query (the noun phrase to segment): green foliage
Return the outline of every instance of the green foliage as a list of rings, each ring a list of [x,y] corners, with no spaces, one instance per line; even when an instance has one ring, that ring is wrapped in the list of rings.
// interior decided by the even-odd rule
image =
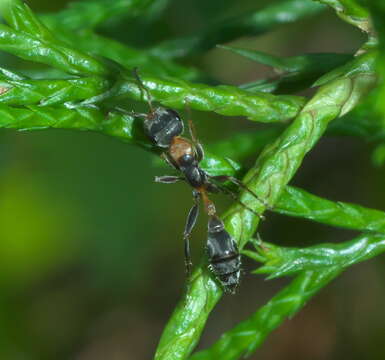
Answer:
[[[109,0],[90,0],[86,1],[70,3],[68,8],[54,15],[45,15],[42,20],[52,26],[62,26],[68,29],[66,30],[90,29],[102,25],[104,21],[110,20],[117,17],[123,16],[128,19],[137,17],[149,10],[147,9],[155,2],[152,0],[118,0],[111,3]]]
[[[254,242],[257,252],[248,251],[244,251],[245,254],[257,261],[261,261],[265,264],[253,272],[259,274],[269,274],[269,279],[296,274],[305,271],[320,271],[327,270],[333,267],[343,269],[354,264],[371,258],[385,251],[385,238],[384,234],[369,234],[367,233],[345,243],[335,244],[326,244],[318,245],[306,248],[291,248],[279,247],[259,241]]]
[[[342,244],[324,244],[302,248],[287,248],[254,239],[260,218],[237,203],[231,206],[223,217],[226,227],[245,254],[264,265],[254,272],[271,278],[295,275],[295,279],[249,318],[227,332],[210,348],[192,355],[191,359],[238,359],[255,351],[269,334],[285,320],[300,310],[310,298],[351,265],[372,258],[384,251],[385,216],[383,212],[358,205],[328,200],[288,185],[309,152],[325,134],[355,135],[371,141],[380,141],[373,157],[378,165],[383,164],[385,132],[383,97],[384,61],[385,57],[384,6],[373,0],[359,3],[352,0],[319,1],[333,8],[342,19],[368,33],[371,46],[362,46],[354,57],[350,54],[314,54],[283,58],[256,51],[228,46],[221,47],[252,60],[273,67],[278,77],[240,86],[198,84],[198,80],[208,82],[208,76],[193,68],[177,63],[175,59],[199,54],[219,44],[244,36],[263,34],[281,25],[314,15],[324,10],[325,6],[309,0],[282,0],[262,9],[209,25],[201,32],[188,37],[171,39],[147,49],[136,49],[95,33],[93,28],[111,23],[153,14],[164,6],[164,2],[140,0],[120,0],[111,5],[105,0],[91,0],[75,3],[58,14],[36,17],[27,5],[17,0],[1,2],[2,14],[8,25],[0,24],[0,49],[27,61],[43,64],[45,70],[53,68],[57,70],[55,78],[20,75],[8,69],[0,69],[0,127],[22,130],[56,128],[99,132],[156,152],[143,133],[141,122],[129,115],[133,100],[144,102],[143,94],[131,74],[132,67],[139,67],[143,81],[154,100],[165,106],[182,109],[187,105],[193,109],[229,116],[243,116],[250,120],[268,124],[265,130],[235,135],[231,138],[209,146],[202,167],[210,174],[245,175],[243,181],[262,201],[257,199],[248,192],[241,192],[239,200],[261,215],[267,209],[286,215],[304,218],[321,223],[364,232],[355,239]],[[222,296],[222,290],[207,270],[206,261],[202,259],[200,266],[196,267],[184,295],[174,311],[163,333],[155,356],[156,360],[180,360],[188,358],[198,342],[209,315]],[[260,153],[254,165],[248,169],[242,164],[243,158]],[[319,87],[310,98],[291,94],[312,87]],[[254,242],[256,251],[243,250],[248,242]],[[378,37],[372,27],[372,16]]]
[[[292,283],[274,296],[267,304],[262,307],[245,321],[239,324],[231,330],[223,334],[218,342],[208,349],[197,353],[190,358],[194,360],[212,360],[216,359],[235,360],[251,354],[257,347],[261,345],[269,333],[275,329],[286,319],[292,316],[302,308],[310,298],[337,276],[342,270],[336,267],[332,267],[322,271],[304,271],[292,281]]]
[[[160,44],[152,49],[152,53],[163,58],[170,58],[181,57],[201,52],[207,50],[219,44],[233,40],[242,36],[261,35],[271,30],[280,25],[291,23],[323,11],[324,7],[318,4],[308,0],[285,0],[252,13],[247,13],[212,25],[198,34],[189,37],[174,39]]]
[[[328,5],[333,8],[336,12],[339,17],[345,21],[355,26],[368,33],[373,31],[370,17],[369,16],[369,12],[366,8],[361,6],[358,1],[354,0],[317,0],[321,3]]]
[[[309,87],[324,74],[346,63],[347,61],[352,60],[352,56],[348,54],[327,54],[329,53],[311,54],[284,58],[253,50],[254,51],[227,46],[217,46],[219,47],[228,50],[245,57],[253,61],[272,67],[279,76],[277,79],[272,79],[269,81],[259,81],[242,85],[242,87],[250,91],[259,91],[284,93],[298,91]]]

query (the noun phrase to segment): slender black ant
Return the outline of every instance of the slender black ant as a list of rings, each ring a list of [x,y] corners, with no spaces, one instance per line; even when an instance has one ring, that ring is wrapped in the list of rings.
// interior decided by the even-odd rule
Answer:
[[[207,255],[208,254],[209,267],[226,292],[234,292],[239,282],[241,261],[236,242],[225,229],[224,225],[217,215],[214,203],[208,198],[208,193],[217,193],[221,191],[230,195],[238,201],[237,196],[229,190],[214,183],[229,181],[249,192],[259,200],[255,194],[236,178],[229,176],[210,176],[198,165],[204,156],[203,148],[197,139],[192,121],[188,121],[191,140],[181,136],[185,127],[178,113],[172,109],[161,107],[154,107],[150,93],[141,80],[135,68],[133,73],[141,91],[145,93],[150,110],[148,114],[142,113],[132,113],[133,116],[144,118],[144,130],[155,146],[163,150],[162,156],[168,164],[181,173],[181,176],[164,176],[156,177],[154,181],[168,184],[183,180],[190,184],[193,189],[194,204],[188,215],[183,236],[184,240],[186,269],[190,276],[192,264],[191,260],[189,239],[198,216],[200,199],[202,199],[206,211],[209,217],[208,226]],[[245,207],[260,217],[262,216],[241,203]]]

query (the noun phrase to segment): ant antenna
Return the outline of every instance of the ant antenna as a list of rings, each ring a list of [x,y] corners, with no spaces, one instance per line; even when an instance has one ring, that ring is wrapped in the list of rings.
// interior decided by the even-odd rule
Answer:
[[[146,95],[147,101],[151,112],[153,112],[152,98],[148,89],[144,84],[139,75],[137,66],[133,70],[133,75],[137,82],[140,90],[142,94],[142,98],[143,96],[143,91]]]
[[[265,216],[259,213],[258,213],[252,209],[247,205],[242,202],[235,193],[228,189],[224,186],[219,186],[217,185],[220,190],[224,193],[228,195],[237,203],[241,206],[255,215],[261,219],[259,220],[265,220]]]

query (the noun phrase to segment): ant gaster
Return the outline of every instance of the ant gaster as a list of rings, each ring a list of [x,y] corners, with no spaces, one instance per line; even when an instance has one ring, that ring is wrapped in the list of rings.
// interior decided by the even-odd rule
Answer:
[[[189,239],[199,213],[199,203],[202,198],[206,212],[209,216],[207,248],[209,267],[226,292],[234,292],[239,283],[241,263],[237,244],[226,230],[223,223],[217,215],[214,203],[208,198],[208,193],[225,192],[237,200],[236,194],[214,183],[213,181],[222,182],[229,181],[241,187],[255,196],[253,192],[237,179],[230,176],[210,176],[198,166],[204,155],[203,148],[197,139],[192,121],[188,121],[191,140],[181,136],[184,130],[184,125],[178,113],[172,109],[161,107],[154,107],[148,90],[140,79],[136,69],[132,72],[138,83],[140,90],[145,93],[150,110],[148,114],[136,113],[131,114],[144,119],[144,130],[155,146],[163,150],[162,157],[175,169],[180,172],[182,176],[164,176],[156,177],[154,181],[168,184],[183,180],[190,184],[193,189],[194,204],[188,215],[184,231],[184,241],[186,268],[189,276],[191,272],[191,260]],[[241,203],[245,207],[255,213],[252,209]]]

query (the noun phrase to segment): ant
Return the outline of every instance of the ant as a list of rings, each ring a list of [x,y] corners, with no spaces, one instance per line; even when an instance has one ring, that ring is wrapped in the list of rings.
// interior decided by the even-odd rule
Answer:
[[[167,163],[181,174],[180,176],[160,176],[155,178],[155,182],[170,184],[181,180],[185,181],[192,187],[194,204],[189,212],[183,233],[186,270],[190,277],[192,264],[189,239],[198,217],[200,200],[203,201],[205,210],[209,217],[208,226],[207,255],[208,254],[209,267],[226,292],[234,293],[239,283],[241,262],[239,252],[235,241],[226,230],[223,223],[217,215],[215,205],[209,198],[208,194],[222,192],[230,195],[239,202],[237,196],[231,191],[215,183],[229,181],[247,191],[261,201],[250,189],[236,178],[224,175],[216,176],[210,176],[198,165],[204,156],[203,148],[197,139],[194,126],[189,117],[188,124],[191,140],[181,136],[184,130],[184,125],[178,113],[173,109],[153,106],[152,98],[149,91],[140,78],[136,67],[132,72],[141,92],[146,94],[149,109],[149,113],[131,113],[132,116],[143,118],[143,123],[145,132],[154,145],[162,150],[161,156]],[[264,218],[241,202],[240,204],[261,218]]]

